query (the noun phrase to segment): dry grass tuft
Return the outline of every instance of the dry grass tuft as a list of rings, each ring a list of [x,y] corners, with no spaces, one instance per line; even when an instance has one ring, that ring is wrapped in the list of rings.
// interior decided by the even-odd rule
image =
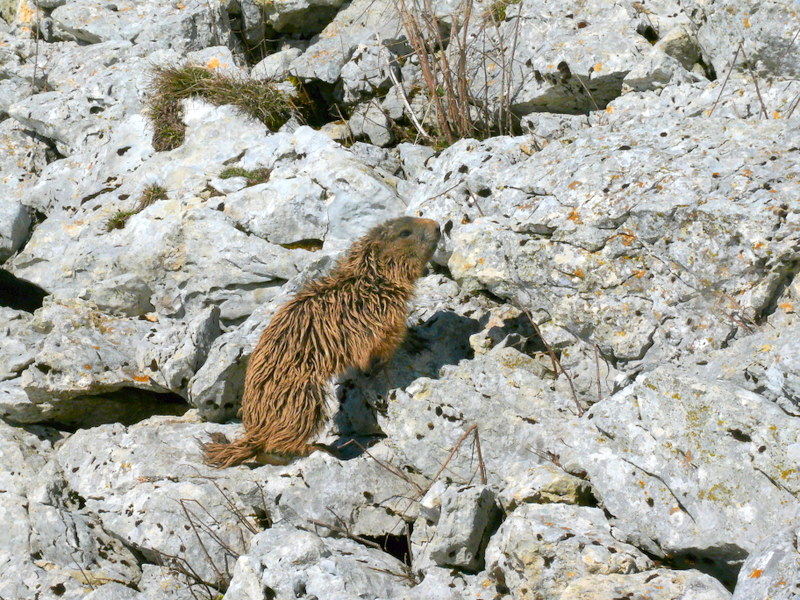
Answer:
[[[462,0],[450,16],[451,24],[437,17],[433,0],[396,0],[404,31],[422,72],[423,90],[428,99],[435,123],[432,134],[428,134],[417,122],[413,123],[420,135],[435,147],[444,147],[464,138],[484,139],[496,135],[514,134],[520,119],[510,111],[511,95],[511,72],[519,30],[519,19],[509,31],[500,29],[508,6],[518,4],[521,0],[497,0],[481,13],[473,12],[474,0]],[[500,97],[489,98],[489,84],[484,84],[482,93],[471,86],[471,81],[480,75],[485,79],[491,68],[499,71],[495,77],[500,83]]]
[[[182,121],[181,100],[196,96],[215,105],[234,105],[246,114],[258,119],[272,131],[277,130],[292,117],[302,120],[309,99],[299,88],[294,98],[280,90],[273,81],[247,80],[221,74],[203,67],[189,65],[180,67],[154,67],[147,113],[154,127],[153,146],[158,151],[171,150],[181,145],[184,139],[185,127]]]

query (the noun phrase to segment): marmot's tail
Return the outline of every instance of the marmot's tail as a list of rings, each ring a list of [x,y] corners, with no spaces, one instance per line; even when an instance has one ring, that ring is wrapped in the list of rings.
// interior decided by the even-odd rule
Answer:
[[[224,468],[237,465],[251,460],[255,460],[259,454],[261,449],[261,443],[248,435],[245,435],[231,443],[215,441],[210,441],[205,443],[201,443],[201,448],[204,454],[204,462],[209,465],[219,468]]]

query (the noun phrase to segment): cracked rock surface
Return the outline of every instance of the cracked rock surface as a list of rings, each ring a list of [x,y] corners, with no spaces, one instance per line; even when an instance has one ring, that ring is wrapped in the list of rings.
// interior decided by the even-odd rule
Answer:
[[[800,597],[800,113],[800,14],[791,2],[730,0],[567,1],[405,0],[407,9],[435,27],[423,33],[436,57],[450,59],[474,135],[445,144],[435,106],[451,93],[444,79],[426,84],[426,64],[400,3],[388,0],[198,1],[0,0],[0,516],[0,599],[56,600],[791,600]],[[326,425],[314,441],[326,449],[281,465],[242,465],[218,471],[203,464],[200,442],[243,433],[238,416],[248,359],[273,315],[307,281],[327,273],[344,250],[373,225],[401,214],[436,219],[442,238],[408,308],[409,337],[385,367],[369,374],[351,370],[331,382]],[[186,133],[171,151],[154,148],[153,69],[189,65],[244,81],[269,79],[297,92],[302,111],[274,131],[236,106],[185,93],[172,106]]]

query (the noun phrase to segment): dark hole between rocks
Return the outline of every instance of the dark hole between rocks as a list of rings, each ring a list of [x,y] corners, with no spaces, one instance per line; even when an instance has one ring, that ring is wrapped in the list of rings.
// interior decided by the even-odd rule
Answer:
[[[387,534],[376,536],[359,536],[367,540],[373,542],[379,545],[383,551],[398,559],[406,565],[411,567],[411,554],[409,545],[409,541],[411,533],[410,527],[408,539],[405,535]]]
[[[17,310],[21,310],[32,313],[37,309],[41,307],[44,299],[48,294],[45,290],[34,284],[28,281],[18,278],[11,273],[3,269],[0,269],[0,306],[5,306]]]
[[[739,571],[741,564],[747,556],[747,552],[737,546],[729,544],[719,547],[704,548],[701,552],[687,552],[683,554],[674,555],[668,558],[650,557],[657,561],[661,567],[677,570],[684,570],[695,569],[719,580],[729,591],[733,591],[736,584]]]
[[[60,415],[56,414],[52,419],[44,424],[60,431],[73,432],[79,429],[93,427],[110,423],[120,423],[124,425],[131,425],[155,415],[182,416],[190,407],[184,398],[174,393],[159,393],[133,388],[122,388],[115,391],[89,396],[83,396],[72,399],[65,407],[69,414]],[[36,365],[38,369],[46,365]]]

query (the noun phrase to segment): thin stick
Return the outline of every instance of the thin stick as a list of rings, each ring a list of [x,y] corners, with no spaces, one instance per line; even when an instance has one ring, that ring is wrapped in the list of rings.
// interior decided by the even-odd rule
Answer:
[[[486,485],[488,481],[486,471],[486,469],[482,454],[480,439],[478,429],[476,424],[474,434],[476,451],[478,459],[479,470],[481,482],[484,485]]]
[[[742,45],[738,45],[736,51],[734,54],[733,59],[727,73],[717,98],[714,103],[710,112],[708,116],[711,117],[719,102],[726,86],[732,71],[737,59],[741,46]]]

